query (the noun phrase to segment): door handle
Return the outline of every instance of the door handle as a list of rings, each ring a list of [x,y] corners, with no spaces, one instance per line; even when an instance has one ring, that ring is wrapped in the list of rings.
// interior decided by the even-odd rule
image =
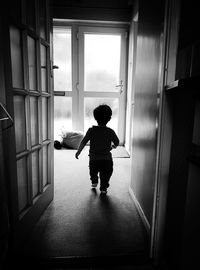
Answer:
[[[120,80],[120,84],[119,84],[114,87],[117,87],[115,88],[120,87],[120,90],[119,91],[121,95],[123,91],[123,80]]]
[[[55,65],[53,65],[53,69],[59,69],[59,66]]]
[[[3,130],[7,129],[13,126],[14,124],[13,118],[11,116],[1,102],[0,103],[0,109],[4,110],[3,111],[2,115],[3,116],[1,119],[0,117],[0,121],[4,121],[9,120],[11,121],[11,124],[5,128],[1,129]],[[3,115],[4,113],[6,115],[4,116]]]

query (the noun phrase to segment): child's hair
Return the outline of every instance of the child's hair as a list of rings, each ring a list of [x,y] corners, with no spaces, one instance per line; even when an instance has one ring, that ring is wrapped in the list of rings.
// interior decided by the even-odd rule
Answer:
[[[110,107],[108,105],[104,104],[103,104],[101,105],[100,105],[94,109],[93,114],[95,119],[99,125],[106,125],[110,120],[112,115],[112,111]]]

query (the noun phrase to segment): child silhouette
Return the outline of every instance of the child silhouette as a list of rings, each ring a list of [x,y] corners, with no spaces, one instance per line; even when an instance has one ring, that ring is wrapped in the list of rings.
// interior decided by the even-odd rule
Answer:
[[[102,194],[106,194],[109,186],[109,181],[111,176],[113,172],[113,161],[112,157],[111,150],[119,145],[119,140],[116,134],[113,129],[106,127],[107,123],[111,120],[112,112],[111,108],[108,105],[104,104],[94,108],[93,115],[99,126],[93,126],[89,128],[81,142],[75,156],[77,160],[81,152],[89,140],[90,141],[89,156],[89,167],[90,177],[92,184],[92,188],[96,188],[98,184],[98,173],[100,180],[100,190]]]

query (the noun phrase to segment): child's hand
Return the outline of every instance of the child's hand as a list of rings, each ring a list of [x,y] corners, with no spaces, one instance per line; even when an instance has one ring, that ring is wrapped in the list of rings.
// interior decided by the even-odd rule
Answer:
[[[78,159],[79,155],[79,153],[77,151],[75,154],[76,159]]]
[[[111,149],[116,149],[117,147],[117,145],[116,147],[113,143],[111,146]]]

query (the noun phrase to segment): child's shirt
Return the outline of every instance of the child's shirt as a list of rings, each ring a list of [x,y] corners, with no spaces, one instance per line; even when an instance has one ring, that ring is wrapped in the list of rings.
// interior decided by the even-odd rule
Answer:
[[[120,145],[119,144],[119,140],[114,130],[105,126],[94,126],[90,128],[89,128],[87,132],[82,141],[85,145],[86,145],[89,140],[90,142],[90,147],[89,154],[90,160],[112,159],[111,149],[112,149],[111,145],[112,143],[116,146]]]

